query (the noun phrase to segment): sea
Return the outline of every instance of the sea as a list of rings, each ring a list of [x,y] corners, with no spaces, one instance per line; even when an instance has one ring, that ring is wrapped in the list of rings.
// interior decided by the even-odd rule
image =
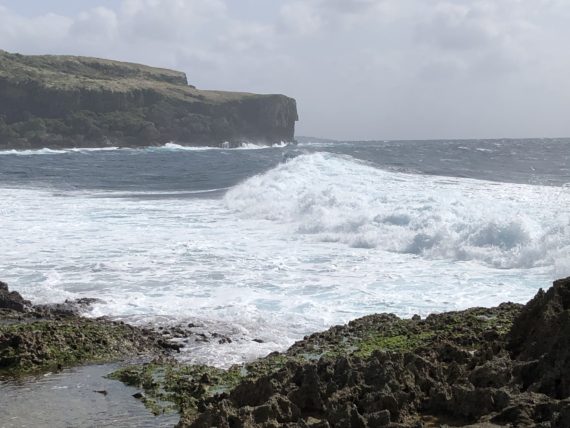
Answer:
[[[90,317],[105,316],[137,325],[189,325],[231,340],[188,341],[180,354],[180,360],[226,367],[286,348],[307,334],[372,313],[386,312],[406,317],[478,306],[492,306],[507,301],[524,303],[559,277],[570,276],[570,139],[435,140],[431,141],[333,141],[300,137],[298,143],[267,147],[248,144],[236,149],[186,147],[171,143],[157,148],[0,151],[0,279],[35,303],[50,303],[85,297],[101,299],[85,314]]]

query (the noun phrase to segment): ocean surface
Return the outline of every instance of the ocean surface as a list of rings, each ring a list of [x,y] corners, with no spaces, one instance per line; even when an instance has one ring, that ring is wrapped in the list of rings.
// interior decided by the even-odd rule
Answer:
[[[266,148],[250,145],[237,149],[184,148],[171,143],[161,148],[132,149],[0,151],[0,278],[37,304],[84,297],[101,298],[87,316],[109,316],[137,324],[193,323],[204,330],[230,336],[231,343],[189,341],[181,359],[225,366],[283,349],[309,333],[371,313],[390,312],[403,316],[498,304],[504,301],[526,302],[540,287],[547,288],[555,278],[570,275],[570,139],[367,142],[336,142],[303,138],[298,145]]]

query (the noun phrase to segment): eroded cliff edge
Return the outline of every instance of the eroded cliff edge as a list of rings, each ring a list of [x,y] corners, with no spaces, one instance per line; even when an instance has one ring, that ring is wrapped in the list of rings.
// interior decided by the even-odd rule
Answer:
[[[245,142],[269,144],[293,140],[295,123],[298,119],[295,99],[281,95],[262,95],[246,93],[200,90],[188,84],[185,73],[141,65],[86,57],[62,56],[27,56],[0,51],[0,149],[54,147],[89,147],[122,146],[131,147],[164,144],[170,142],[188,145],[220,145],[226,142],[233,146]]]

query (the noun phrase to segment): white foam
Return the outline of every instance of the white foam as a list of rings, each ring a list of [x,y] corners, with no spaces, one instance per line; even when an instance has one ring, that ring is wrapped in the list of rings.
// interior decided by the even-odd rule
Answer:
[[[55,149],[46,148],[23,150],[0,150],[0,155],[18,155],[22,156],[33,155],[52,155],[74,153],[86,153],[103,151],[126,150],[142,150],[151,152],[162,151],[199,151],[220,150],[256,150],[272,148],[283,148],[288,146],[288,143],[282,142],[271,145],[263,144],[258,144],[247,142],[241,143],[237,148],[229,149],[229,147],[209,146],[191,146],[181,145],[173,142],[167,143],[162,146],[155,146],[135,148],[123,148],[114,146],[89,148],[77,148]]]
[[[105,147],[85,148],[71,148],[61,152],[63,152],[67,151],[72,152],[83,152],[87,153],[89,152],[108,151],[112,151],[121,149],[120,147],[114,146],[108,146],[110,147]]]
[[[0,155],[18,155],[22,156],[37,155],[53,155],[73,153],[85,153],[103,151],[111,151],[118,150],[120,147],[101,147],[97,148],[79,148],[57,149],[43,148],[39,149],[19,150],[0,150]]]
[[[357,161],[334,155],[318,153],[298,157],[265,174],[250,179],[228,192],[226,199],[228,206],[245,217],[262,218],[289,225],[299,234],[313,235],[314,239],[326,242],[340,242],[356,248],[380,248],[388,251],[413,254],[429,258],[457,260],[474,260],[493,267],[503,268],[551,266],[564,254],[570,253],[570,194],[566,188],[497,183],[484,181],[413,175],[382,171]]]
[[[150,148],[150,150],[157,151],[163,150],[174,151],[196,151],[215,150],[220,149],[220,147],[200,146],[186,146],[174,143],[166,143],[166,144],[162,146],[154,147]]]
[[[48,155],[68,153],[68,150],[58,150],[46,148],[41,149],[25,150],[14,150],[16,149],[8,150],[0,150],[0,155],[17,155],[21,156],[32,155]]]
[[[272,148],[285,148],[288,144],[282,141],[282,142],[271,145],[263,144],[257,144],[249,142],[245,142],[234,148],[230,148],[229,143],[225,143],[221,147],[217,146],[187,146],[174,143],[168,143],[163,146],[158,147],[153,149],[160,150],[164,149],[172,151],[180,150],[181,151],[194,151],[217,150],[256,150]]]
[[[233,338],[231,344],[193,343],[183,358],[224,366],[283,348],[308,333],[370,313],[391,312],[404,316],[510,301],[524,302],[568,268],[568,189],[493,183],[471,180],[407,175],[381,171],[346,157],[316,154],[300,156],[259,176],[253,177],[230,190],[224,199],[176,198],[117,198],[115,193],[53,193],[46,190],[0,188],[0,196],[6,209],[0,210],[2,259],[0,278],[36,302],[57,302],[70,297],[98,297],[106,302],[95,306],[90,316],[109,315],[135,323],[158,322],[168,324],[190,320]]]

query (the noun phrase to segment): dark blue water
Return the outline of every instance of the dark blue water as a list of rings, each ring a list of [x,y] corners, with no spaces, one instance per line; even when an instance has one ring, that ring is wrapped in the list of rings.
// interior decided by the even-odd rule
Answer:
[[[46,186],[69,190],[160,191],[187,192],[189,196],[212,196],[193,192],[229,188],[251,176],[265,171],[290,158],[306,153],[327,152],[350,156],[384,169],[423,174],[470,178],[507,182],[560,186],[570,182],[570,139],[479,140],[439,141],[342,142],[313,141],[309,138],[301,138],[299,146],[246,150],[188,150],[156,148],[134,150],[126,149],[107,151],[66,151],[59,153],[45,153],[41,151],[30,154],[1,153],[0,158],[0,183],[11,186]]]

